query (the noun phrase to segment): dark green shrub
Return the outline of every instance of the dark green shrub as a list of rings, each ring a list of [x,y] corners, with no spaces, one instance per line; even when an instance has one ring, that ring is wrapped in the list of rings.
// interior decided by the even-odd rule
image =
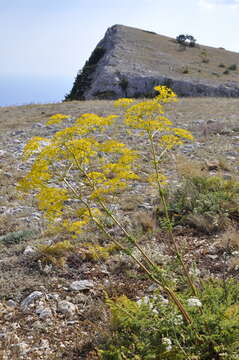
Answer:
[[[229,70],[236,71],[237,69],[237,64],[233,64],[229,66],[228,69]]]
[[[183,68],[182,71],[183,74],[188,74],[189,72],[189,70],[187,66]]]
[[[181,34],[180,35],[176,37],[176,42],[182,45],[188,46],[190,47],[194,47],[196,42],[196,39],[191,35],[185,34],[187,35]]]
[[[71,92],[67,95],[65,97],[65,101],[74,100],[84,100],[84,94],[90,87],[92,79],[92,76],[96,68],[97,64],[103,56],[104,55],[106,50],[98,45],[92,53],[89,59],[85,64],[82,70],[79,71],[73,85]]]
[[[128,79],[125,77],[124,77],[120,80],[119,85],[124,92],[126,92],[128,85]]]
[[[226,67],[224,63],[220,63],[218,66],[222,68],[225,68]]]

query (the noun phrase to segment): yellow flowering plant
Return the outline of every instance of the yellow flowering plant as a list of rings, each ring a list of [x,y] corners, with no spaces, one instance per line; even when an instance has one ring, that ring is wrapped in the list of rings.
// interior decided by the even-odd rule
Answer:
[[[183,269],[186,278],[194,294],[197,295],[196,289],[192,281],[181,254],[173,235],[172,224],[168,213],[168,209],[163,186],[166,184],[166,177],[160,172],[159,165],[161,160],[167,151],[170,150],[176,146],[183,144],[187,140],[192,141],[193,137],[191,133],[184,129],[173,127],[172,121],[165,116],[165,109],[164,105],[170,102],[176,102],[177,100],[176,94],[166,86],[157,86],[153,89],[160,94],[152,99],[133,104],[130,102],[126,108],[124,101],[122,104],[121,100],[116,101],[115,106],[118,107],[122,107],[124,111],[124,120],[125,124],[136,131],[140,130],[139,134],[148,138],[150,145],[149,155],[151,155],[152,171],[152,175],[147,178],[150,184],[154,183],[158,189],[159,198],[162,202],[164,210],[165,218],[164,222],[167,226],[170,237],[177,257]]]
[[[56,231],[67,231],[72,238],[77,238],[91,221],[106,235],[109,240],[125,253],[132,257],[137,264],[147,273],[149,277],[163,289],[179,309],[187,323],[192,323],[189,315],[169,285],[164,269],[157,266],[139,245],[137,240],[122,224],[112,210],[112,202],[124,191],[130,188],[130,184],[140,179],[140,170],[135,166],[140,153],[113,139],[103,140],[98,135],[114,124],[116,116],[112,115],[105,117],[87,113],[82,115],[63,128],[55,132],[53,136],[48,138],[35,137],[26,144],[23,153],[24,160],[33,159],[30,170],[20,181],[18,186],[19,190],[35,195],[40,209],[45,216],[52,230],[55,226]],[[152,166],[152,173],[148,178],[148,182],[157,186],[165,211],[165,216],[170,224],[163,187],[167,181],[166,176],[159,171],[159,164],[161,159],[167,151],[187,140],[193,140],[192,135],[186,130],[175,128],[172,123],[165,115],[164,105],[169,102],[176,101],[176,95],[168,88],[164,86],[158,86],[154,89],[160,93],[155,98],[141,102],[137,102],[131,99],[120,99],[115,102],[115,106],[123,109],[125,127],[148,137],[150,144],[149,150]],[[104,221],[105,216],[108,216],[121,231],[127,241],[120,240],[113,237],[108,231]],[[196,292],[172,233],[172,226],[168,228],[178,257],[192,290]],[[63,123],[69,119],[67,115],[56,114],[49,119],[48,124],[53,125]],[[137,247],[143,257],[142,261],[133,255],[131,247]]]

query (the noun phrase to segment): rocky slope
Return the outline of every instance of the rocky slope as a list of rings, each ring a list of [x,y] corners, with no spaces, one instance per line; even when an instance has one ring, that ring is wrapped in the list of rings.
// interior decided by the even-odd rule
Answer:
[[[163,84],[170,87],[180,96],[205,96],[228,97],[239,97],[239,73],[238,69],[239,59],[239,54],[227,51],[223,48],[214,48],[196,44],[196,47],[181,47],[174,39],[146,31],[120,25],[114,25],[107,30],[105,36],[98,44],[83,68],[78,74],[73,85],[71,92],[66,96],[66,100],[113,99],[121,97],[152,97],[152,90],[155,85]]]
[[[149,144],[146,139],[126,132],[120,111],[115,109],[112,101],[75,101],[56,104],[47,104],[0,108],[0,273],[0,360],[59,360],[100,360],[95,349],[105,342],[109,332],[109,314],[104,301],[105,290],[112,299],[123,294],[133,299],[140,299],[144,296],[152,296],[154,289],[150,280],[137,273],[137,268],[126,255],[119,253],[113,254],[107,260],[94,261],[85,257],[81,245],[80,239],[76,239],[76,248],[73,253],[67,254],[66,262],[63,267],[56,266],[41,255],[39,245],[60,241],[60,237],[45,233],[44,221],[33,200],[21,198],[16,189],[17,182],[26,173],[29,164],[21,160],[22,150],[27,141],[34,136],[50,136],[54,134],[56,126],[45,124],[51,115],[58,113],[69,114],[72,119],[84,113],[92,112],[103,115],[116,114],[120,116],[114,127],[103,135],[113,137],[133,148],[142,147],[145,173],[151,163],[145,160]],[[161,165],[170,177],[173,187],[178,184],[175,162],[177,156],[188,159],[190,168],[194,160],[214,168],[213,173],[238,177],[239,164],[238,159],[238,100],[228,98],[216,98],[181,98],[178,103],[167,106],[167,114],[176,126],[192,131],[196,142],[185,144],[177,149],[168,160]],[[175,231],[175,237],[182,246],[185,260],[190,267],[196,264],[203,278],[226,276],[239,277],[238,266],[239,245],[232,251],[228,246],[224,249],[221,245],[221,235],[193,233],[189,228],[179,226]],[[154,197],[150,189],[141,181],[129,194],[125,193],[116,208],[117,216],[124,221],[128,228],[143,234],[142,243],[148,253],[164,263],[174,261],[174,256],[168,239],[163,232],[148,230],[152,224]],[[104,236],[93,231],[83,235],[83,241],[104,241]],[[110,231],[118,237],[121,233],[113,225]],[[220,159],[224,169],[215,170]]]

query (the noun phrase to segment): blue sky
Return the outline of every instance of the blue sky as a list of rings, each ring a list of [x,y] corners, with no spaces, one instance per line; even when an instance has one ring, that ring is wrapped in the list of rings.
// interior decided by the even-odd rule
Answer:
[[[115,24],[121,24],[154,31],[160,34],[174,37],[181,33],[191,33],[199,43],[217,47],[222,46],[229,50],[239,52],[238,36],[239,32],[239,0],[90,0],[0,0],[0,22],[1,26],[0,57],[0,105],[16,104],[38,102],[53,102],[62,100],[71,87],[78,70],[82,67],[98,42],[104,35],[107,28]]]

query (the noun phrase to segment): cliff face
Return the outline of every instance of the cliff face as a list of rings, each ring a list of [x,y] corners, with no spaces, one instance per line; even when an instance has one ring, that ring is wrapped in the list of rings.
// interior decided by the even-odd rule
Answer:
[[[237,63],[239,69],[239,53],[229,52],[222,48],[214,48],[198,45],[193,48],[182,48],[173,39],[150,32],[119,25],[115,25],[108,29],[104,37],[98,44],[83,68],[76,77],[73,87],[66,100],[113,99],[121,97],[149,97],[153,95],[153,87],[160,84],[169,86],[180,96],[196,96],[239,97],[239,72],[237,68]]]

